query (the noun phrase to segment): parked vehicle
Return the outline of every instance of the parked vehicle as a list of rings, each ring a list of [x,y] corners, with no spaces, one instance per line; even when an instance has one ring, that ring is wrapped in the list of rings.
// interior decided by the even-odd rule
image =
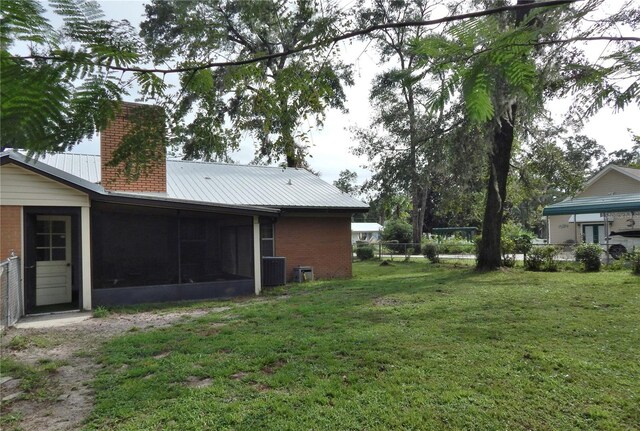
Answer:
[[[613,232],[615,231],[610,232],[610,236],[605,239],[605,243],[601,245],[606,247],[608,243],[608,253],[615,259],[619,259],[623,255],[636,249],[640,249],[640,229],[632,230]]]

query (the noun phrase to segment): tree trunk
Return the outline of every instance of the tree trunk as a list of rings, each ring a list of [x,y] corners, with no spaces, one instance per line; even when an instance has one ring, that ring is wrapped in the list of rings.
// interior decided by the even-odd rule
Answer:
[[[411,181],[410,187],[412,204],[411,214],[412,224],[412,242],[415,244],[420,244],[422,235],[424,205],[422,204],[424,191],[423,187],[420,186],[417,162],[417,123],[414,98],[412,84],[404,86],[404,92],[408,110],[409,118],[409,133]],[[405,69],[404,64],[402,60],[402,68]]]
[[[512,147],[514,138],[514,129],[513,125],[515,121],[517,108],[516,104],[512,104],[510,118],[500,118],[500,122],[495,131],[492,138],[492,149],[489,156],[489,178],[484,216],[483,220],[482,233],[476,269],[481,270],[494,270],[500,268],[502,264],[502,259],[500,243],[501,239],[501,231],[506,194]]]
[[[417,187],[416,191],[412,193],[412,204],[413,208],[411,213],[412,223],[412,243],[419,245],[421,242],[424,223],[424,218],[426,202],[426,193],[423,187]]]
[[[494,270],[502,267],[501,242],[501,230],[506,199],[507,182],[508,178],[514,134],[514,127],[517,111],[517,104],[513,103],[510,107],[511,112],[501,117],[492,138],[492,149],[489,156],[489,178],[481,238],[476,269],[481,270]],[[515,22],[516,26],[520,25],[530,10],[526,8],[516,11]],[[518,5],[530,4],[535,3],[535,0],[517,0]]]
[[[294,168],[299,166],[300,162],[297,157],[296,152],[295,142],[291,132],[289,129],[283,128],[282,132],[282,137],[284,148],[283,148],[286,159],[287,168],[288,167]]]

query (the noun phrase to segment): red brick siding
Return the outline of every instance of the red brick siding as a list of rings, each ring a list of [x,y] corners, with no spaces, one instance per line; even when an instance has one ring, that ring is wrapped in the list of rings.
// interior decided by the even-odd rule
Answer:
[[[275,256],[286,256],[288,281],[293,279],[293,268],[297,266],[313,266],[315,278],[348,278],[352,276],[351,221],[350,216],[332,217],[281,217],[275,225]]]
[[[4,206],[0,206],[0,259],[3,260],[9,257],[12,249],[19,257],[21,254],[21,228],[22,224],[21,215],[21,206]]]
[[[131,181],[124,176],[120,171],[118,167],[107,166],[107,162],[111,160],[113,152],[117,149],[128,130],[129,126],[128,117],[132,109],[149,105],[145,105],[123,102],[121,111],[114,120],[100,135],[101,161],[101,182],[104,188],[111,191],[154,192],[166,192],[166,164],[165,151],[164,147],[157,149],[163,153],[160,161],[147,172],[147,175],[142,175],[137,181]]]

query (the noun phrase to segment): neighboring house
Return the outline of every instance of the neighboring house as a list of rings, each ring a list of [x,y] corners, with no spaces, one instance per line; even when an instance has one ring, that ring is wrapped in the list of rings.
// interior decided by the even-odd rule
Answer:
[[[351,241],[354,245],[357,241],[376,242],[380,240],[381,231],[383,230],[383,226],[377,223],[351,223],[351,228],[352,236]]]
[[[168,160],[160,162],[145,176],[131,183],[122,179],[115,169],[106,165],[127,127],[127,116],[133,104],[124,104],[122,113],[101,136],[101,155],[55,154],[34,160],[14,151],[0,153],[0,259],[6,259],[12,252],[22,257],[25,312],[32,313],[57,309],[91,309],[97,306],[219,297],[261,292],[264,256],[282,256],[286,258],[286,278],[291,281],[297,266],[312,266],[317,278],[351,277],[350,219],[354,212],[366,212],[369,206],[350,197],[306,170]]]
[[[626,247],[624,238],[628,234],[633,236],[633,231],[640,230],[640,169],[633,169],[610,164],[595,175],[585,184],[584,189],[573,198],[546,207],[542,214],[548,217],[548,238],[550,244],[565,244],[586,242],[607,245],[618,253],[623,250],[620,246]],[[612,236],[621,237],[616,239]]]

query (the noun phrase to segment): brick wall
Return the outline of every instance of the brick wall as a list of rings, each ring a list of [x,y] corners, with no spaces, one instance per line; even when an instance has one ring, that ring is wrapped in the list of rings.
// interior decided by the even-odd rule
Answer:
[[[289,281],[293,279],[293,268],[297,266],[313,266],[315,278],[347,278],[352,276],[351,219],[349,215],[337,217],[299,217],[287,216],[279,218],[275,226],[275,255],[287,257],[287,277]]]
[[[21,228],[22,224],[21,215],[21,206],[4,206],[0,206],[0,260],[4,260],[10,256],[12,250],[14,250],[16,255],[21,256]]]
[[[162,153],[157,162],[144,174],[134,181],[129,180],[121,171],[120,166],[107,166],[107,162],[111,161],[113,152],[117,149],[123,138],[129,130],[130,124],[129,119],[133,110],[142,108],[159,109],[148,105],[131,103],[123,101],[121,110],[114,120],[100,135],[101,161],[101,182],[104,188],[111,191],[156,192],[166,192],[166,151],[162,143],[159,143],[158,151]]]

